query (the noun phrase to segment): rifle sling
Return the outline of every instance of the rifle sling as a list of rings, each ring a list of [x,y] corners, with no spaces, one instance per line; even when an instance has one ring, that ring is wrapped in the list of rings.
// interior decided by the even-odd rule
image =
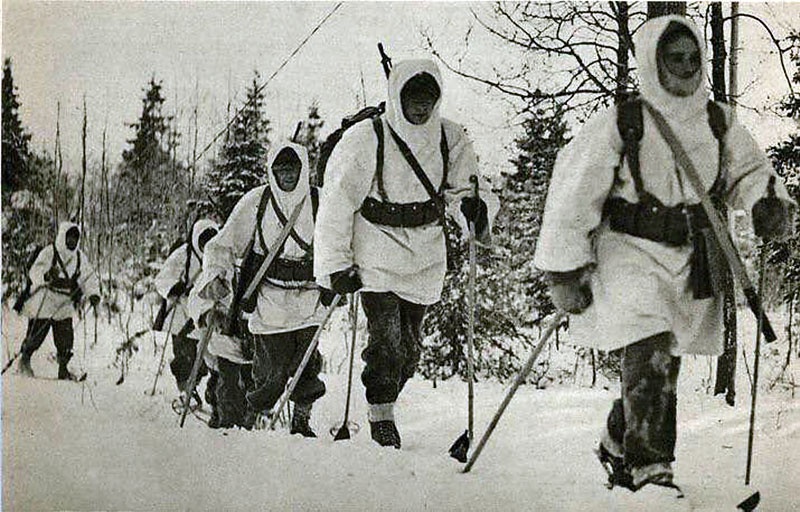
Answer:
[[[763,309],[761,300],[755,287],[751,282],[746,272],[743,264],[708,194],[705,189],[699,174],[692,161],[672,129],[659,111],[647,102],[643,101],[663,138],[667,142],[674,157],[679,166],[684,172],[689,182],[700,199],[701,204],[708,218],[712,232],[718,243],[733,273],[741,285],[750,307],[757,318],[763,317],[762,331],[768,344],[777,338]]]

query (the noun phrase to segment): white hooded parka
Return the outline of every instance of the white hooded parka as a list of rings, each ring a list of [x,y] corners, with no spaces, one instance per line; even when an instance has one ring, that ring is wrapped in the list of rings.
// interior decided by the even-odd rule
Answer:
[[[258,208],[262,195],[269,188],[282,212],[288,219],[299,201],[304,201],[300,215],[294,226],[295,232],[307,243],[312,244],[314,232],[314,223],[310,193],[308,156],[305,148],[293,143],[275,144],[268,159],[269,185],[257,187],[247,193],[239,200],[219,234],[205,248],[202,274],[195,289],[199,292],[218,276],[222,276],[231,291],[235,268],[245,256],[246,249],[252,237],[257,237],[253,247],[256,252],[263,255],[265,251],[260,244],[256,227]],[[290,331],[318,325],[325,314],[319,300],[319,290],[314,283],[291,283],[287,287],[267,277],[257,289],[256,310],[249,316],[248,323],[250,333],[261,335]],[[301,170],[297,186],[290,192],[283,191],[277,185],[272,169],[276,156],[285,148],[292,149],[301,161]],[[259,227],[267,250],[271,247],[278,237],[283,227],[272,206],[268,203]],[[306,257],[306,252],[290,235],[285,243],[281,258],[299,260]],[[193,297],[192,315],[196,319],[213,306],[212,301]],[[231,299],[233,293],[229,293],[227,300]]]
[[[83,293],[84,297],[99,295],[99,279],[87,256],[79,248],[80,242],[75,250],[69,250],[66,246],[66,234],[69,229],[74,228],[79,229],[78,225],[71,222],[63,222],[59,224],[55,242],[43,248],[29,270],[29,276],[31,283],[31,295],[25,303],[22,310],[22,315],[31,319],[41,319],[64,320],[72,317],[75,312],[75,308],[69,295],[62,292],[56,291],[47,286],[45,275],[51,268],[55,260],[53,250],[57,251],[64,265],[63,270],[56,262],[55,266],[61,278],[70,278],[75,274],[78,264],[78,255],[80,251],[80,273],[76,280]]]
[[[203,253],[200,249],[199,242],[200,236],[208,229],[220,230],[218,224],[210,219],[200,219],[192,225],[191,236],[191,246],[183,243],[171,253],[165,261],[161,269],[155,278],[154,283],[157,292],[162,298],[167,299],[169,291],[180,281],[184,279],[184,274],[187,270],[187,250],[189,263],[188,267],[187,286],[191,287],[196,281],[199,276],[202,266],[202,257]],[[169,334],[176,334],[181,330],[190,317],[187,310],[187,298],[181,296],[175,305],[167,304],[172,309],[164,321],[164,326],[169,329]],[[198,333],[196,327],[188,334],[192,337],[197,337]]]
[[[659,333],[669,332],[673,334],[672,355],[693,354],[715,355],[722,352],[722,300],[718,298],[695,300],[689,287],[691,245],[673,247],[610,230],[602,218],[603,205],[608,197],[620,197],[632,203],[638,199],[626,160],[622,162],[623,142],[618,132],[616,107],[612,107],[590,119],[579,133],[558,155],[546,202],[543,222],[533,262],[538,269],[554,272],[570,271],[592,264],[596,265],[591,274],[592,304],[585,312],[571,317],[570,337],[577,344],[604,350],[614,350]],[[641,97],[662,113],[686,149],[708,191],[718,176],[718,144],[711,131],[706,108],[708,93],[703,85],[690,97],[677,97],[666,91],[659,82],[656,55],[657,44],[671,22],[688,25],[698,42],[703,40],[695,26],[680,16],[663,16],[645,23],[635,36],[636,55],[641,81]],[[730,110],[723,106],[729,126],[724,142],[727,177],[724,193],[729,205],[749,212],[756,201],[765,195],[769,178],[774,172],[766,156],[745,128],[730,115]],[[678,167],[670,150],[647,111],[643,109],[643,136],[640,146],[640,165],[644,188],[667,206],[698,203],[699,199],[685,178],[678,179]],[[787,201],[791,199],[778,179],[777,195]],[[701,84],[706,83],[704,67]],[[702,62],[706,62],[701,43]]]
[[[330,287],[329,277],[331,273],[344,270],[355,264],[364,286],[363,291],[396,293],[399,297],[414,303],[428,305],[440,300],[446,268],[446,253],[443,229],[436,223],[410,228],[379,225],[369,222],[358,211],[367,196],[381,200],[375,177],[378,141],[371,122],[362,122],[349,129],[335,147],[327,164],[325,186],[321,189],[320,205],[315,232],[314,276],[322,286]],[[441,131],[443,126],[449,149],[449,171],[444,193],[448,208],[463,226],[463,216],[457,210],[461,198],[471,194],[470,175],[479,176],[478,162],[471,143],[463,127],[439,115],[441,95],[430,118],[423,125],[415,125],[407,121],[402,111],[400,92],[408,80],[421,73],[429,73],[443,91],[439,68],[430,60],[399,61],[392,69],[389,79],[386,112],[381,121],[384,125],[384,185],[389,201],[396,203],[424,202],[431,199],[389,134],[389,125],[406,143],[437,190],[443,178],[443,161],[440,147]],[[499,202],[482,179],[479,193],[488,206],[489,219],[494,218]]]

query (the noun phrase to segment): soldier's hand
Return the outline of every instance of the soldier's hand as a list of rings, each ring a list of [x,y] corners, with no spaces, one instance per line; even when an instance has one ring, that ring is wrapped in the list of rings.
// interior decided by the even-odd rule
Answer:
[[[320,288],[320,301],[323,306],[328,307],[332,304],[336,294],[334,291],[324,288]]]
[[[775,176],[771,176],[768,188],[767,196],[759,199],[752,208],[752,216],[753,226],[756,236],[766,241],[779,238],[786,234],[788,227],[787,211],[783,203],[775,194]]]
[[[585,277],[585,269],[577,269],[579,270],[567,272],[549,272],[545,274],[545,279],[548,285],[552,302],[559,309],[571,314],[579,314],[586,310],[591,304],[593,300],[591,289]]]
[[[90,305],[94,308],[95,308],[99,305],[100,301],[100,296],[96,294],[92,294],[89,298]]]
[[[221,327],[225,325],[227,317],[226,313],[220,309],[215,307],[202,314],[199,319],[199,324],[200,328],[206,328],[212,324],[217,327]]]
[[[216,276],[213,280],[208,283],[200,293],[200,298],[211,300],[215,302],[221,302],[230,292],[229,286],[226,280],[221,276]]]
[[[330,275],[331,287],[337,293],[341,295],[352,293],[360,289],[363,285],[355,266],[350,267],[350,268],[340,271],[335,272]]]
[[[470,196],[462,198],[461,202],[460,209],[467,221],[474,224],[476,233],[481,233],[487,227],[488,221],[488,211],[486,203],[482,199]]]

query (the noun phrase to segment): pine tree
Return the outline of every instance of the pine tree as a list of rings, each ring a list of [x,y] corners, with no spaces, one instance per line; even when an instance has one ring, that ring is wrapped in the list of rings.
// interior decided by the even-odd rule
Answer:
[[[7,58],[4,62],[2,85],[2,250],[3,257],[2,278],[4,285],[2,300],[19,293],[24,286],[28,270],[27,265],[29,257],[36,249],[52,240],[50,217],[52,213],[48,200],[53,197],[50,192],[53,187],[52,175],[48,170],[54,166],[47,156],[39,156],[30,149],[31,137],[24,128],[19,113],[20,105],[13,79],[11,60]],[[65,196],[71,192],[66,189]]]
[[[800,294],[800,223],[796,222],[793,227],[792,235],[785,240],[772,244],[770,263],[779,265],[777,269],[783,277],[781,290],[783,302],[792,305]],[[789,135],[787,139],[769,148],[768,153],[775,169],[783,179],[792,198],[796,201],[800,201],[800,130]],[[796,120],[800,119],[800,95],[794,94],[785,98],[781,103],[779,108],[782,113],[788,117]],[[791,57],[796,69],[792,81],[800,86],[800,32],[795,32],[789,39],[793,45]]]
[[[141,114],[137,121],[127,125],[135,132],[122,155],[122,162],[112,184],[114,191],[114,224],[124,226],[117,241],[122,243],[120,255],[122,272],[118,276],[129,286],[154,273],[150,263],[160,258],[170,241],[183,236],[188,211],[189,177],[186,168],[175,160],[175,149],[178,145],[179,135],[173,126],[173,117],[164,113],[165,98],[162,84],[153,77],[144,89]]]
[[[321,186],[321,181],[318,177],[317,168],[322,143],[320,136],[324,122],[320,116],[318,103],[316,101],[311,104],[308,110],[307,118],[303,123],[301,134],[297,142],[305,147],[308,151],[310,170],[310,181],[312,186]]]
[[[247,98],[241,112],[236,116],[227,133],[218,158],[208,176],[206,185],[209,196],[213,199],[217,213],[223,220],[227,218],[238,200],[248,191],[266,182],[266,157],[269,146],[270,123],[264,112],[264,97],[259,88],[259,73],[255,72],[251,86],[247,89]]]
[[[29,172],[28,162],[31,157],[29,147],[30,135],[24,130],[19,115],[20,105],[14,83],[10,58],[6,58],[4,62],[2,84],[2,185],[4,201],[8,199],[12,193],[26,187],[26,177]]]
[[[549,180],[557,151],[567,142],[565,124],[560,115],[547,115],[541,109],[523,123],[524,133],[514,143],[519,154],[512,160],[517,170],[503,175],[503,183],[497,192],[500,198],[500,209],[496,218],[490,248],[479,247],[476,286],[477,307],[475,340],[476,356],[475,367],[476,375],[507,379],[517,372],[523,363],[532,341],[525,331],[553,310],[540,274],[532,265],[534,243],[538,235]],[[423,327],[426,335],[419,369],[425,377],[446,379],[454,375],[466,376],[466,346],[468,322],[468,247],[453,222],[449,231],[451,250],[448,255],[449,265],[441,301],[430,308]]]

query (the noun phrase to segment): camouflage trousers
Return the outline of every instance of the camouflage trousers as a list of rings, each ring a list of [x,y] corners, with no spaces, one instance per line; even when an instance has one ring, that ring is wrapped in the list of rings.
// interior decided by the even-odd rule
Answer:
[[[361,301],[366,315],[369,338],[368,343],[362,354],[362,359],[367,363],[360,377],[366,389],[366,396],[368,404],[379,404],[395,402],[407,381],[413,376],[420,358],[422,333],[421,328],[426,306],[413,303],[402,299],[393,293],[361,292]]]
[[[639,341],[622,349],[621,368],[621,399],[615,400],[607,419],[607,435],[603,441],[604,447],[614,455],[623,458],[625,466],[629,471],[656,465],[667,467],[675,459],[677,398],[676,387],[681,358],[672,356],[669,351],[671,336],[666,332]]]

